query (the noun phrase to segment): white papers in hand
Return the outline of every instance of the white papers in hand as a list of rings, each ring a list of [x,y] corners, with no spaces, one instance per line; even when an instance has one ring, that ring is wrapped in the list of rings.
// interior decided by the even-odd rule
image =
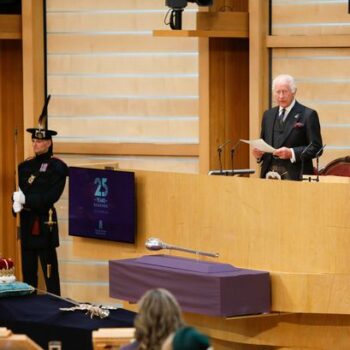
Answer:
[[[254,148],[256,148],[262,152],[273,153],[276,149],[268,144],[262,139],[250,140],[245,140],[241,139],[241,141],[249,144]]]

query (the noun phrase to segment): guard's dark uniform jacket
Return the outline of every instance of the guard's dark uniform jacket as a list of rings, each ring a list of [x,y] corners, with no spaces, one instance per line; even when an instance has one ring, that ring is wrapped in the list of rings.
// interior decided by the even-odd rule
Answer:
[[[68,170],[67,165],[61,160],[52,156],[50,152],[27,159],[18,166],[19,186],[25,196],[25,202],[23,210],[20,213],[22,258],[23,280],[37,288],[37,272],[38,268],[37,261],[39,255],[45,278],[46,286],[48,291],[60,295],[60,290],[57,257],[55,248],[59,246],[59,239],[56,210],[53,204],[58,201],[64,189]]]

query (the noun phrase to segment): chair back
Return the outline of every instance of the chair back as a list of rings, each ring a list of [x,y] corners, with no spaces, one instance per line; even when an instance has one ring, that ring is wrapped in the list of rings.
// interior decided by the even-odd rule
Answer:
[[[319,171],[319,175],[332,175],[350,177],[350,156],[346,156],[346,157],[337,158],[329,163],[322,169]]]

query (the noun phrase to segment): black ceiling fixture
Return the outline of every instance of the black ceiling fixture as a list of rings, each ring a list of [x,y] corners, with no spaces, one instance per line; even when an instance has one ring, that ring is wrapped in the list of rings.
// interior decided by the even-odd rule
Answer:
[[[166,0],[166,4],[170,9],[169,8],[170,14],[170,19],[168,23],[165,24],[170,25],[171,29],[175,30],[179,30],[182,29],[182,13],[188,2],[196,3],[199,6],[211,6],[213,2],[213,0]]]

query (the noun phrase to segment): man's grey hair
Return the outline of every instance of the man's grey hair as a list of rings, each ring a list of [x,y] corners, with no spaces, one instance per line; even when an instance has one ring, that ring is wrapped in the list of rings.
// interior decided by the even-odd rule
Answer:
[[[282,74],[275,77],[272,83],[272,90],[275,91],[275,86],[280,83],[285,84],[286,84],[289,86],[292,93],[295,93],[297,89],[295,79],[290,75],[286,74]]]

